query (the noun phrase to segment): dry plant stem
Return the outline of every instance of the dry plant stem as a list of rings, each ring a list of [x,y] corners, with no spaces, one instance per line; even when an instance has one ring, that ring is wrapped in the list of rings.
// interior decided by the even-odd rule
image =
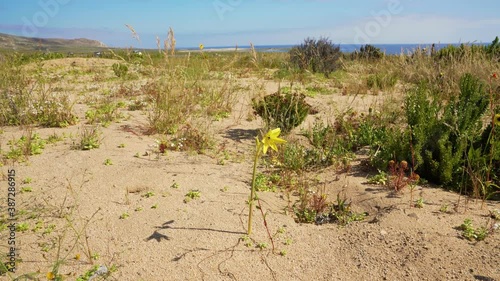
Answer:
[[[272,253],[276,252],[275,251],[275,248],[274,241],[271,234],[269,229],[268,226],[265,214],[264,215],[263,209],[261,205],[260,199],[257,199],[258,205],[263,218],[264,225],[266,229],[267,233],[272,245]]]
[[[63,261],[67,259],[67,258],[73,251],[76,247],[80,240],[84,234],[86,235],[86,231],[87,227],[89,224],[101,209],[100,206],[92,215],[88,220],[86,220],[81,230],[79,231],[68,221],[70,224],[70,228],[75,232],[76,236],[75,242],[74,243],[69,251],[68,250],[66,256],[62,259]],[[93,263],[91,257],[92,256],[88,256],[89,260],[92,265]],[[90,249],[87,249],[88,253],[90,253]],[[88,240],[87,242],[87,247],[88,245]],[[85,237],[86,240],[86,236]]]
[[[410,208],[414,207],[413,206],[413,194],[414,188],[412,185],[410,188]]]

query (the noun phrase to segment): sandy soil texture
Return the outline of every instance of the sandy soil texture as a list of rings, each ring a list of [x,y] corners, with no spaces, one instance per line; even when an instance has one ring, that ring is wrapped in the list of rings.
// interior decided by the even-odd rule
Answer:
[[[128,117],[102,128],[102,143],[100,148],[88,151],[72,150],[71,145],[84,126],[86,105],[82,100],[73,108],[82,121],[77,125],[62,129],[33,128],[44,139],[54,133],[67,136],[61,141],[47,145],[40,155],[31,156],[27,163],[2,166],[3,179],[0,187],[1,216],[7,218],[7,177],[9,169],[15,169],[17,186],[16,209],[23,214],[17,224],[27,224],[27,230],[16,232],[17,253],[22,261],[18,262],[15,276],[29,273],[43,281],[55,265],[66,280],[73,280],[96,265],[115,270],[107,280],[500,280],[500,236],[496,233],[479,242],[465,240],[459,227],[469,217],[477,227],[491,223],[490,210],[500,210],[500,202],[477,202],[438,188],[419,186],[414,192],[415,198],[424,197],[424,208],[410,207],[410,193],[407,189],[395,195],[387,187],[367,184],[367,178],[375,173],[363,165],[364,154],[360,153],[348,173],[328,168],[314,174],[332,202],[342,190],[355,211],[368,213],[366,220],[351,223],[344,227],[334,224],[317,225],[296,223],[283,192],[263,192],[259,194],[275,247],[274,253],[259,210],[255,214],[252,236],[246,237],[246,231],[254,139],[262,125],[260,118],[246,119],[251,114],[250,97],[242,95],[230,116],[211,125],[216,141],[215,152],[205,154],[171,151],[160,157],[151,151],[159,136],[145,134],[147,116],[140,111],[122,111]],[[334,115],[336,111],[348,106],[364,109],[378,103],[381,95],[354,99],[339,92],[307,99],[319,113],[308,117],[305,127],[316,119]],[[72,61],[83,70],[109,67],[113,61],[94,59],[64,59],[58,65],[69,65]],[[7,141],[25,134],[25,128],[5,127],[1,139],[3,150],[8,149]],[[113,87],[111,82],[77,84],[72,90],[78,92],[84,87]],[[0,252],[8,253],[8,229],[0,231]],[[272,81],[263,81],[267,94],[276,91],[278,84]],[[222,164],[216,151],[222,145],[228,156]],[[199,191],[199,198],[185,199],[189,191]],[[31,192],[20,193],[21,187],[31,187]],[[52,62],[46,67],[56,67],[58,63]],[[29,178],[31,183],[21,183]],[[242,78],[241,83],[250,83]]]

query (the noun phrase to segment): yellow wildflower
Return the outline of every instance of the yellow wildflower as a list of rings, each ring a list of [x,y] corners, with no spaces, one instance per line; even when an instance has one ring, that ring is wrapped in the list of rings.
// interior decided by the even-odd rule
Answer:
[[[500,126],[500,114],[496,114],[494,118],[495,122],[494,120],[496,126]]]
[[[279,138],[278,137],[281,132],[281,128],[277,128],[272,130],[271,130],[266,134],[262,140],[263,148],[263,153],[266,154],[269,147],[276,151],[277,151],[277,145],[280,144],[286,143],[287,142],[283,139]]]
[[[202,44],[200,44],[199,47],[200,50],[203,50],[204,49],[204,45]]]

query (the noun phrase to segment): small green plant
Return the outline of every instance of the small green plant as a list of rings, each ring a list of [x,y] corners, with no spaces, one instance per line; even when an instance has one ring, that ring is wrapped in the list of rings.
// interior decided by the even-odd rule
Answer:
[[[155,196],[155,193],[151,191],[149,191],[143,195],[143,197],[148,198]]]
[[[276,191],[276,187],[271,180],[271,178],[266,175],[262,173],[258,173],[255,180],[255,185],[256,191],[269,191],[274,192]]]
[[[293,93],[283,94],[279,92],[266,96],[260,100],[253,100],[253,108],[256,114],[263,118],[263,119],[266,124],[267,128],[273,128],[277,127],[281,129],[283,133],[287,133],[302,123],[308,115],[311,108],[309,104],[306,103],[305,99],[305,95]]]
[[[32,187],[28,186],[24,186],[26,187],[22,187],[20,191],[22,193],[28,193],[33,191]]]
[[[158,208],[158,204],[155,204],[151,206],[151,209],[157,209]]]
[[[10,146],[10,150],[4,154],[4,158],[16,161],[26,161],[29,156],[41,154],[46,145],[46,141],[42,139],[38,133],[34,133],[29,128],[25,135],[24,135],[17,140],[14,139],[9,141],[8,144]]]
[[[484,227],[474,228],[471,219],[465,219],[463,224],[458,228],[463,231],[462,232],[462,236],[469,240],[481,241],[485,239],[489,234],[489,233],[488,229]]]
[[[174,189],[178,189],[180,187],[178,183],[176,182],[174,182],[170,187]]]
[[[25,184],[29,184],[33,181],[32,180],[30,177],[26,177],[28,178],[23,179],[22,183]]]
[[[126,212],[124,213],[122,213],[119,218],[120,219],[127,219],[130,215]]]
[[[378,171],[379,173],[369,178],[368,179],[367,183],[372,184],[382,185],[386,185],[388,180],[388,177],[386,172],[379,170]]]
[[[191,190],[187,193],[185,194],[186,198],[184,198],[184,203],[188,203],[189,201],[197,199],[201,197],[201,192],[198,190]]]
[[[43,221],[37,221],[35,224],[34,228],[32,230],[33,232],[37,232],[42,229],[44,224]]]
[[[98,265],[94,265],[94,266],[83,274],[79,276],[76,280],[79,281],[85,281],[92,280],[89,278],[93,278],[93,277],[95,273],[98,269],[99,267]]]
[[[50,144],[54,144],[55,143],[63,140],[65,138],[62,136],[60,136],[55,133],[52,134],[48,136],[50,137],[47,138],[47,142]]]
[[[29,230],[29,224],[25,222],[24,223],[20,223],[16,225],[16,231],[19,232],[24,232],[28,230]]]
[[[186,197],[187,198],[188,198],[192,200],[197,199],[201,197],[201,192],[198,190],[191,190],[185,195]]]
[[[119,102],[114,101],[112,97],[106,97],[103,101],[98,104],[92,109],[86,111],[85,116],[89,124],[96,124],[101,123],[105,128],[112,122],[122,117],[122,115],[120,112],[120,108],[124,106]]]
[[[125,148],[126,145],[123,143],[120,144],[116,147],[121,148]]]
[[[143,208],[142,207],[138,207],[134,209],[135,212],[139,212],[143,210]]]
[[[259,249],[262,250],[268,248],[268,244],[266,243],[259,243],[255,246]]]
[[[107,166],[113,165],[113,163],[111,159],[107,158],[104,162],[104,165]]]
[[[286,231],[285,227],[279,227],[277,231],[277,234],[282,234],[286,233]]]
[[[127,74],[128,70],[128,68],[125,64],[119,63],[114,63],[112,66],[113,71],[116,76],[120,78],[124,78]]]
[[[352,222],[365,220],[366,213],[356,213],[351,210],[351,203],[348,203],[346,198],[341,198],[340,193],[337,196],[337,200],[336,204],[332,204],[329,211],[326,213],[318,213],[315,219],[315,224],[333,223],[337,223],[344,226]]]
[[[415,207],[418,208],[423,208],[424,206],[424,200],[423,198],[419,198],[419,200],[418,198],[415,204]]]
[[[74,149],[85,150],[90,150],[95,149],[100,147],[101,139],[100,134],[101,136],[101,133],[98,126],[91,126],[89,127],[85,127],[81,130],[80,139],[78,143],[74,143],[73,146]]]
[[[497,221],[499,221],[500,219],[500,210],[496,209],[488,211],[490,212],[490,217]]]
[[[56,229],[56,225],[54,224],[50,224],[44,229],[43,234],[46,235],[51,233]]]
[[[240,240],[244,242],[244,246],[248,247],[252,247],[253,246],[253,242],[252,241],[248,235],[245,235],[241,237]]]
[[[447,213],[449,210],[449,205],[447,204],[443,204],[440,208],[440,209],[439,211],[443,213]]]

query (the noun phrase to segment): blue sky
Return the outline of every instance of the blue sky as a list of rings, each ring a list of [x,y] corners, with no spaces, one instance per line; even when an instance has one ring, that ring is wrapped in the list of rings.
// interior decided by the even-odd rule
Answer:
[[[222,46],[247,45],[251,42],[256,45],[297,44],[307,37],[329,37],[335,44],[444,43],[471,42],[491,42],[500,32],[500,1],[496,0],[346,0],[162,0],[0,0],[0,32],[31,37],[60,38],[86,38],[98,40],[111,47],[156,48],[156,36],[164,41],[170,26],[174,29],[178,47],[194,47],[201,43],[207,46]],[[131,25],[141,37],[139,42],[133,39],[125,24]]]

